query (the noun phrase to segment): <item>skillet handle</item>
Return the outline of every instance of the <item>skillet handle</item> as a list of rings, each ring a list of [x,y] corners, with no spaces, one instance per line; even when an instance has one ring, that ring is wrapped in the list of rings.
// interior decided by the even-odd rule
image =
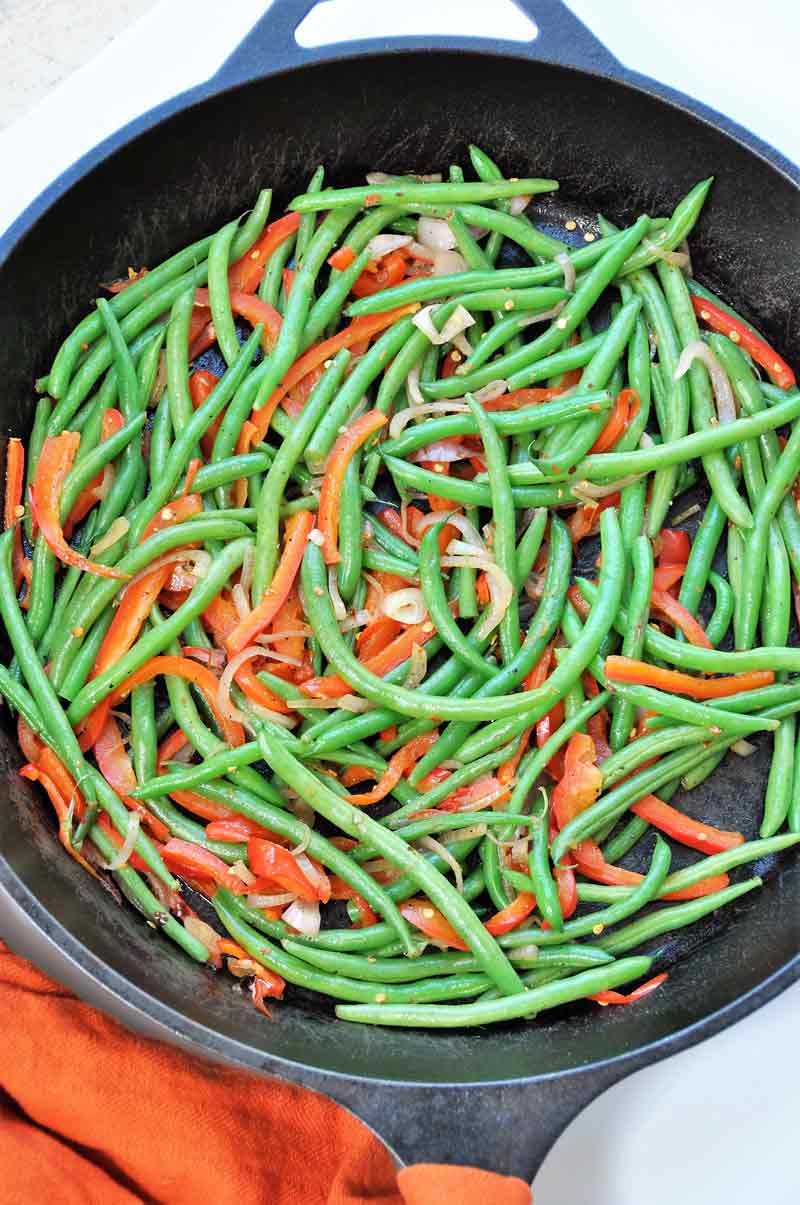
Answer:
[[[304,1083],[335,1100],[367,1124],[391,1152],[399,1164],[436,1163],[478,1167],[531,1182],[553,1144],[570,1122],[598,1095],[634,1068],[628,1061],[535,1081],[472,1086],[418,1087],[324,1076],[301,1077]]]
[[[456,35],[452,37],[403,37],[358,39],[313,48],[301,47],[295,37],[297,29],[309,13],[317,7],[317,0],[273,0],[271,5],[221,67],[213,80],[216,86],[234,86],[266,73],[330,59],[334,50],[336,57],[351,57],[369,50],[436,49],[475,49],[489,52],[502,50],[532,59],[576,67],[621,78],[626,74],[623,66],[561,0],[512,0],[516,7],[534,22],[537,33],[531,42],[523,42]]]

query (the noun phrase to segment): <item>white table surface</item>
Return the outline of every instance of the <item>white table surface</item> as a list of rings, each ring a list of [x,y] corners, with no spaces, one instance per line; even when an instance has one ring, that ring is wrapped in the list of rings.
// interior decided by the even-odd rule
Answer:
[[[787,1205],[800,1201],[798,1144],[799,984],[756,1013],[699,1046],[639,1072],[604,1094],[573,1122],[550,1153],[534,1184],[536,1205],[726,1205],[759,1201]],[[105,136],[150,107],[211,75],[267,5],[262,0],[238,0],[223,6],[213,0],[161,0],[148,13],[0,135],[0,161],[8,167],[0,194],[0,229],[4,229],[47,183]],[[800,42],[800,8],[795,0],[671,0],[668,6],[645,5],[638,0],[570,0],[571,7],[624,63],[695,96],[740,122],[800,162],[797,47]],[[507,0],[403,0],[325,0],[305,21],[299,37],[305,46],[364,36],[459,33],[529,39],[532,26]],[[124,81],[109,89],[108,80]]]

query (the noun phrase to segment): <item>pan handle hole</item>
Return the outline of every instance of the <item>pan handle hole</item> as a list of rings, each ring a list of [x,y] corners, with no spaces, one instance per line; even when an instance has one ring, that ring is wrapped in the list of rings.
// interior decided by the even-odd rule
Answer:
[[[362,0],[322,0],[302,20],[294,33],[300,47],[309,48],[356,40],[411,36],[481,37],[528,43],[538,36],[537,25],[511,0],[492,0],[491,5],[482,0],[438,0],[434,5],[428,0],[407,0],[401,5],[365,5]]]

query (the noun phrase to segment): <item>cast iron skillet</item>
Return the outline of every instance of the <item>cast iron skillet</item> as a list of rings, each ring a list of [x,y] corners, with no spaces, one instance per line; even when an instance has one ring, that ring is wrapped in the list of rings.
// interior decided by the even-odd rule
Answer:
[[[33,204],[0,242],[0,370],[3,428],[24,434],[31,424],[33,378],[46,370],[59,340],[81,316],[100,282],[130,264],[152,264],[246,208],[263,182],[273,184],[280,203],[302,189],[312,166],[322,161],[335,182],[353,182],[369,169],[430,170],[465,159],[466,143],[476,141],[514,172],[558,177],[563,217],[571,203],[621,219],[642,211],[665,213],[702,174],[718,178],[693,244],[701,278],[753,315],[782,352],[792,354],[800,335],[799,172],[773,150],[684,97],[626,72],[557,0],[527,2],[541,29],[534,45],[446,39],[349,45],[324,52],[298,50],[293,30],[313,5],[302,0],[278,0],[213,80],[150,112],[87,155]],[[336,1023],[329,1008],[298,992],[265,1024],[225,978],[197,968],[62,855],[47,807],[14,773],[20,757],[8,735],[0,732],[0,930],[13,945],[78,993],[139,1030],[325,1092],[371,1124],[402,1161],[463,1162],[531,1177],[557,1134],[588,1101],[623,1075],[713,1033],[771,998],[796,975],[800,865],[797,859],[755,868],[767,876],[764,888],[704,925],[684,931],[660,953],[661,964],[675,960],[668,986],[630,1010],[575,1006],[528,1024],[459,1033],[402,1032]],[[699,815],[754,836],[768,752],[764,752],[717,775],[695,804]]]

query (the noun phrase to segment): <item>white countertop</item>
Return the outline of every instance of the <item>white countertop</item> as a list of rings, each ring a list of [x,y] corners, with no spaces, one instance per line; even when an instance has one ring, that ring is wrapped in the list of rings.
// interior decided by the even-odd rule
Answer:
[[[698,1046],[635,1074],[597,1099],[568,1129],[550,1153],[534,1184],[536,1205],[729,1205],[753,1201],[792,1205],[800,1199],[797,1142],[800,988],[798,984],[755,1014]],[[4,228],[45,185],[101,139],[151,106],[210,76],[266,6],[263,0],[239,0],[223,6],[212,0],[161,0],[87,63],[50,90],[37,106],[0,132],[0,161],[9,166],[0,197],[0,229]],[[658,9],[635,0],[569,0],[572,8],[625,64],[690,93],[742,123],[800,163],[796,54],[800,38],[800,6],[793,0],[674,0]],[[307,19],[300,34],[305,45],[365,36],[458,33],[527,39],[531,27],[508,0],[403,0],[326,0]],[[80,10],[95,0],[72,0],[71,9]]]

